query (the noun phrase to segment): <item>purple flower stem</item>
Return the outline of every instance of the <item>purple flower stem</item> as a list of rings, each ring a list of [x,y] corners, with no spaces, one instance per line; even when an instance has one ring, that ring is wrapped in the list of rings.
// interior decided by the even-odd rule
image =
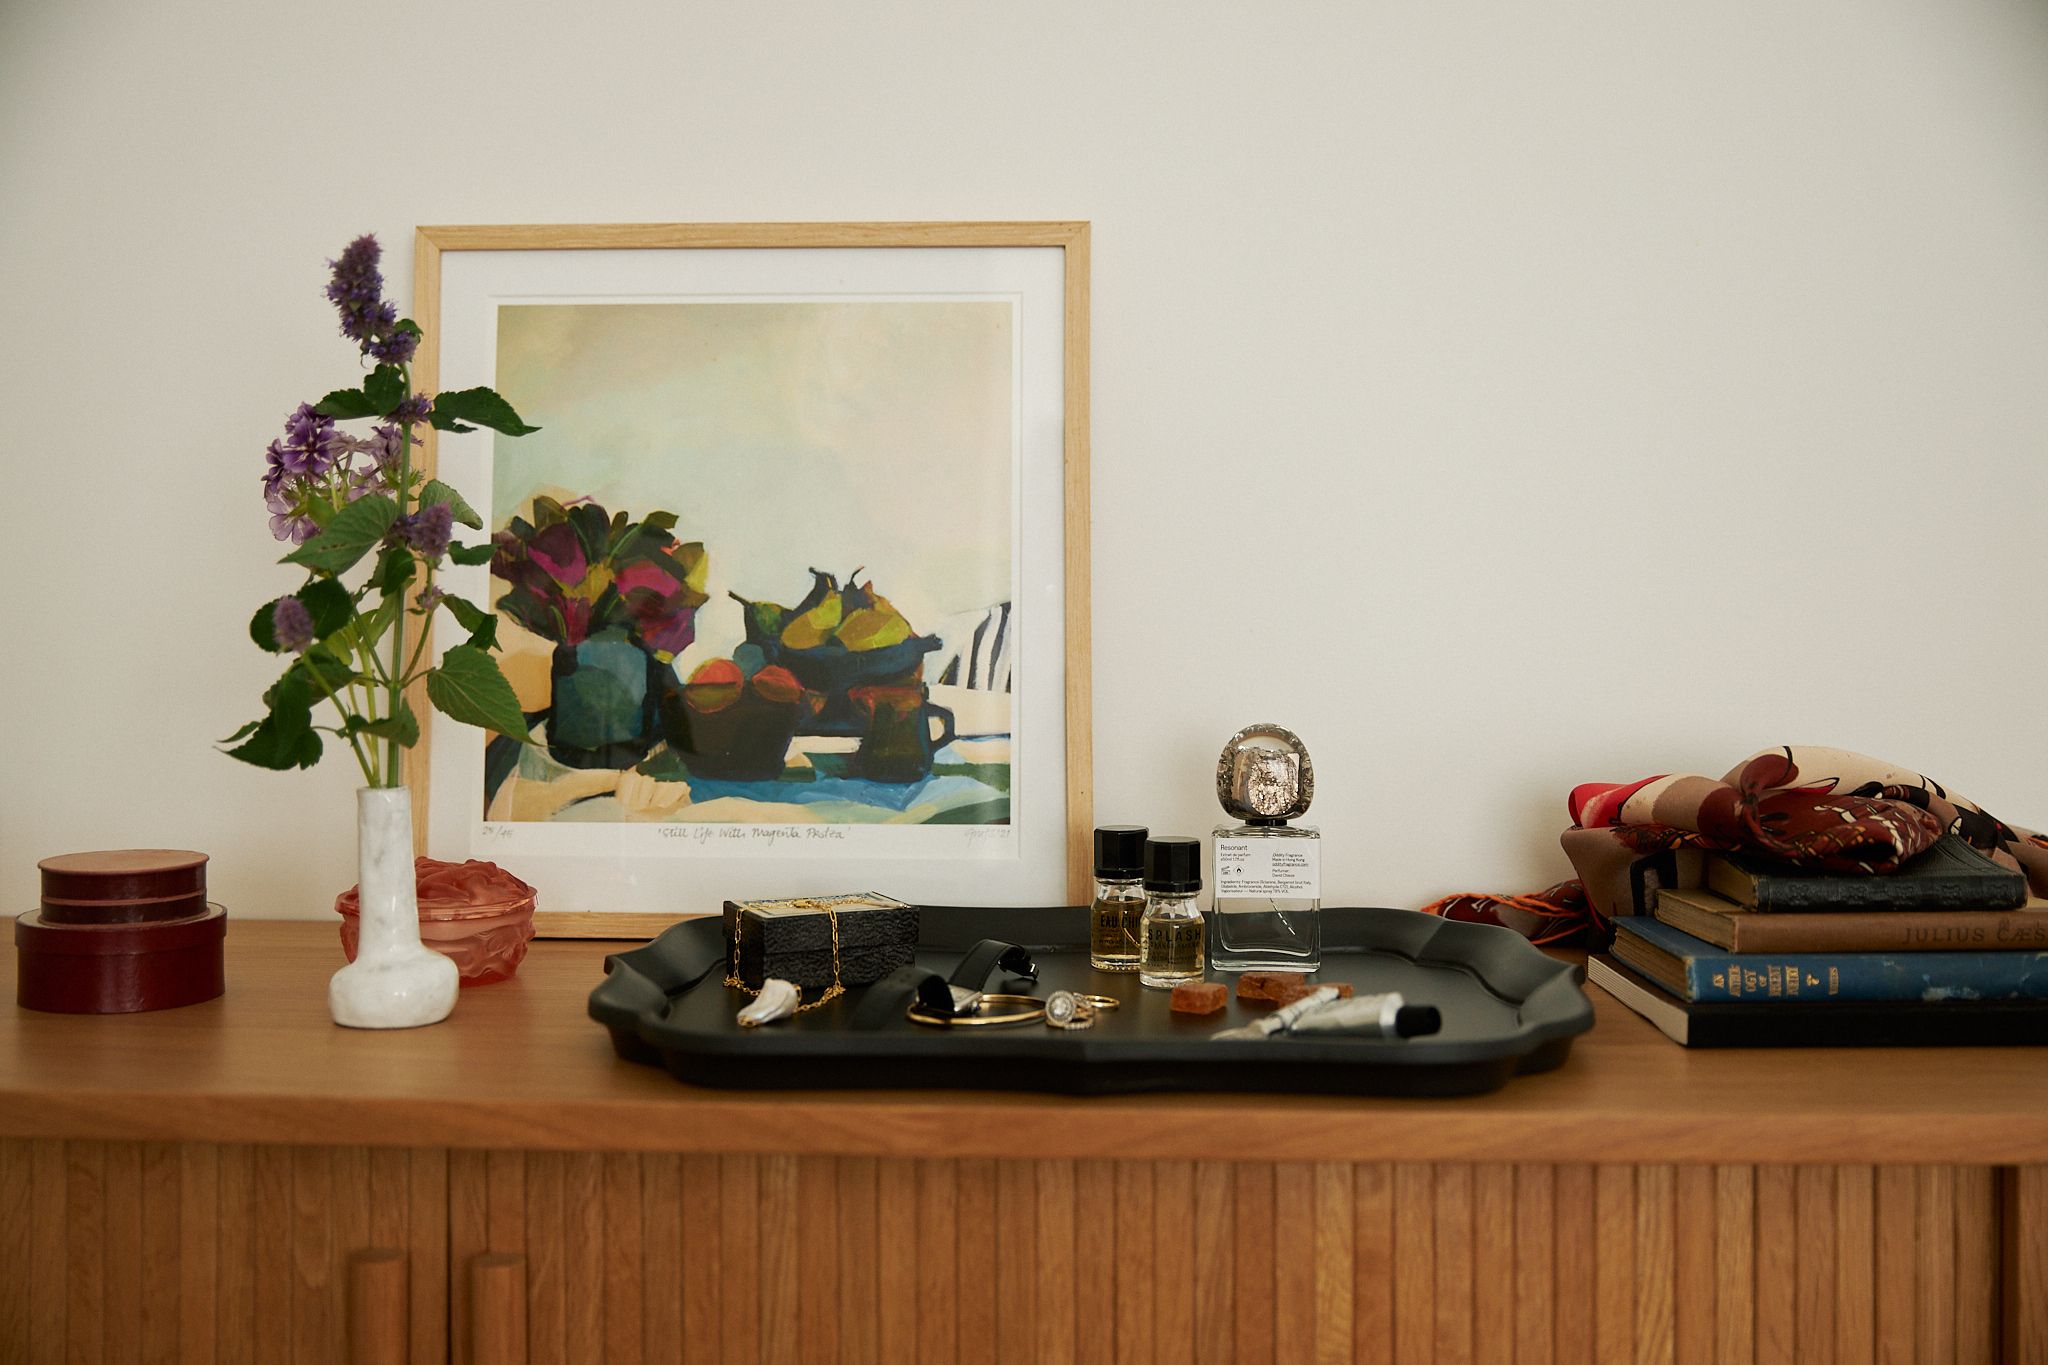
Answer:
[[[427,638],[430,622],[423,620],[419,644],[411,665],[406,662],[404,648],[407,613],[400,609],[393,614],[388,703],[388,714],[394,718],[400,714],[402,686],[410,667],[416,665]],[[411,450],[412,404],[403,404],[398,423],[399,435],[398,475],[393,492],[401,525],[407,513],[407,500],[411,471],[410,454]],[[386,777],[389,785],[396,785],[401,768],[402,747],[395,735],[386,742]],[[403,391],[410,397],[412,393],[410,364],[400,363]],[[427,566],[430,586],[432,563]]]

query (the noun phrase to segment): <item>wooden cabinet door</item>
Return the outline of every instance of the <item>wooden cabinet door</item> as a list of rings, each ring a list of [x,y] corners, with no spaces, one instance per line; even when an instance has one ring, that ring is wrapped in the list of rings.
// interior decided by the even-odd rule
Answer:
[[[447,1359],[446,1154],[440,1151],[0,1139],[0,1360],[30,1362],[191,1362],[206,1365],[348,1365],[350,1257],[379,1249],[403,1256],[405,1341],[413,1363]]]

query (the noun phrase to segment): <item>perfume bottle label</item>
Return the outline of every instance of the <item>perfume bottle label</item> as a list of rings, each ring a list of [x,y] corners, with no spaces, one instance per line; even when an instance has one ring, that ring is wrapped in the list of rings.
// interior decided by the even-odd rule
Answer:
[[[1216,873],[1213,894],[1220,900],[1241,897],[1304,899],[1320,900],[1320,842],[1314,839],[1220,838],[1216,842]]]
[[[1200,919],[1169,921],[1154,921],[1146,927],[1146,947],[1161,960],[1172,961],[1190,953],[1200,953],[1205,927]]]

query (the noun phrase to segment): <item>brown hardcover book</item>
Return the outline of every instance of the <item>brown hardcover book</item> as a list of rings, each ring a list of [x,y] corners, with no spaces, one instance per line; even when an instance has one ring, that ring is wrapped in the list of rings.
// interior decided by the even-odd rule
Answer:
[[[1895,912],[1758,912],[1707,889],[1659,889],[1653,913],[1657,919],[1708,943],[1736,953],[1991,951],[2008,948],[2037,951],[2048,950],[2048,901],[2034,899],[2021,909],[2000,911],[1922,910]]]

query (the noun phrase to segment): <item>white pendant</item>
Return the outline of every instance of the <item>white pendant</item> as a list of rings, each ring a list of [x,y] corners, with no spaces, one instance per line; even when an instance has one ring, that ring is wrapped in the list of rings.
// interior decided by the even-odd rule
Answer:
[[[786,980],[770,978],[765,980],[755,999],[737,1012],[736,1020],[742,1027],[754,1027],[793,1015],[797,1012],[800,999],[799,988]]]
[[[331,1016],[337,1024],[357,1028],[399,1029],[429,1025],[449,1016],[459,992],[459,971],[453,960],[423,945],[419,932],[410,794],[408,788],[359,788],[358,793],[360,932],[357,959],[331,977],[328,995]]]

